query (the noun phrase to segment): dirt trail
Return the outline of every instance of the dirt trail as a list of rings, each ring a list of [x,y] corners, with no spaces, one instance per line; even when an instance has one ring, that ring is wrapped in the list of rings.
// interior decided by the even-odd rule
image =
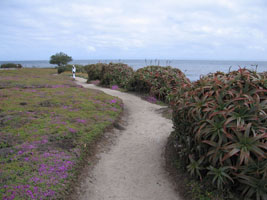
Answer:
[[[156,112],[163,106],[152,104],[143,100],[139,97],[126,93],[124,93],[114,90],[97,87],[91,84],[86,84],[84,79],[80,78],[76,78],[78,84],[86,88],[96,89],[101,90],[110,95],[119,97],[123,100],[125,109],[127,113],[125,130],[121,130],[116,142],[108,152],[101,153],[99,161],[92,171],[88,172],[88,177],[82,186],[85,190],[78,199],[85,200],[180,200],[180,199],[169,179],[164,167],[165,162],[163,153],[167,138],[172,130],[172,124],[171,120],[166,119]]]

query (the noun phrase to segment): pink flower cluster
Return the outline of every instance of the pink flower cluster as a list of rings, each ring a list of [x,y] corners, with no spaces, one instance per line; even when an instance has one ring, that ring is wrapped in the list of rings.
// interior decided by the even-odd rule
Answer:
[[[116,103],[118,101],[115,99],[113,99],[109,102],[112,103]]]
[[[81,119],[77,119],[75,120],[79,123],[85,124],[86,122],[86,120]]]
[[[146,100],[152,103],[157,103],[157,99],[154,97],[150,96],[146,98]]]
[[[114,85],[110,88],[113,90],[118,90],[119,89],[118,85]]]

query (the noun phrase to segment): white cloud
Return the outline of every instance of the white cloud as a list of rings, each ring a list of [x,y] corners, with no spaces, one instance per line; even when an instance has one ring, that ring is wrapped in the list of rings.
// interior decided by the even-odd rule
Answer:
[[[207,59],[211,56],[217,57],[219,52],[220,57],[232,55],[239,51],[246,51],[244,55],[254,55],[252,51],[260,50],[266,53],[267,37],[267,30],[266,26],[267,20],[267,4],[262,0],[216,0],[167,0],[163,1],[145,0],[128,1],[118,0],[101,0],[97,1],[85,0],[66,1],[52,0],[43,1],[37,0],[33,2],[29,0],[10,0],[0,2],[0,40],[4,42],[0,46],[5,48],[10,44],[44,45],[45,49],[72,49],[79,57],[81,48],[91,52],[98,53],[97,55],[104,58],[113,52],[127,52],[138,57],[148,57],[156,52],[160,55],[168,55],[172,57],[180,55],[176,58],[203,56],[205,52]],[[35,53],[29,47],[28,53]],[[127,58],[127,53],[123,53]]]
[[[91,46],[87,46],[86,50],[87,48],[87,51],[92,52],[96,51],[95,47]]]
[[[259,51],[265,51],[265,48],[261,46],[250,46],[247,48]]]

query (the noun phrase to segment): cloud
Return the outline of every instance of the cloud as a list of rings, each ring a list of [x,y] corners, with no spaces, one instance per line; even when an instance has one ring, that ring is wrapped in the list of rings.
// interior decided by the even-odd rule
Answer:
[[[0,57],[7,60],[9,56],[6,52],[10,52],[14,48],[25,52],[22,56],[17,53],[17,59],[22,59],[26,53],[36,59],[46,59],[50,52],[57,50],[64,51],[70,51],[79,59],[86,59],[87,53],[81,53],[82,49],[99,58],[114,56],[124,58],[160,57],[164,58],[191,59],[265,59],[267,40],[267,15],[267,6],[265,0],[238,0],[234,1],[228,0],[167,0],[163,1],[141,0],[132,1],[114,0],[108,1],[104,0],[94,1],[83,0],[67,1],[51,0],[44,1],[38,0],[2,0],[0,4],[0,21],[1,27],[0,34],[1,48],[7,51],[1,51]],[[35,48],[43,49],[37,56]]]
[[[96,51],[95,47],[91,46],[87,46],[87,50],[88,52],[92,52]]]

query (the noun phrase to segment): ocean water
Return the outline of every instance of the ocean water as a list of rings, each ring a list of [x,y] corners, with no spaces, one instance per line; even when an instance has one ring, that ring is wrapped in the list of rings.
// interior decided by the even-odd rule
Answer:
[[[170,66],[181,69],[191,81],[195,81],[199,79],[201,75],[206,75],[209,73],[213,73],[217,71],[227,72],[239,69],[239,67],[245,67],[249,69],[257,70],[259,72],[267,71],[267,61],[218,61],[212,60],[214,61],[208,60],[157,60],[133,59],[135,60],[128,59],[123,60],[74,60],[69,64],[78,64],[82,65],[93,64],[100,62],[104,63],[108,63],[112,62],[114,63],[121,62],[127,64],[132,67],[136,70],[145,66],[152,65]],[[48,60],[41,60],[39,61],[0,61],[0,64],[11,62],[14,63],[20,63],[24,67],[29,68],[34,67],[39,68],[52,67],[56,67],[56,65],[51,65]]]

